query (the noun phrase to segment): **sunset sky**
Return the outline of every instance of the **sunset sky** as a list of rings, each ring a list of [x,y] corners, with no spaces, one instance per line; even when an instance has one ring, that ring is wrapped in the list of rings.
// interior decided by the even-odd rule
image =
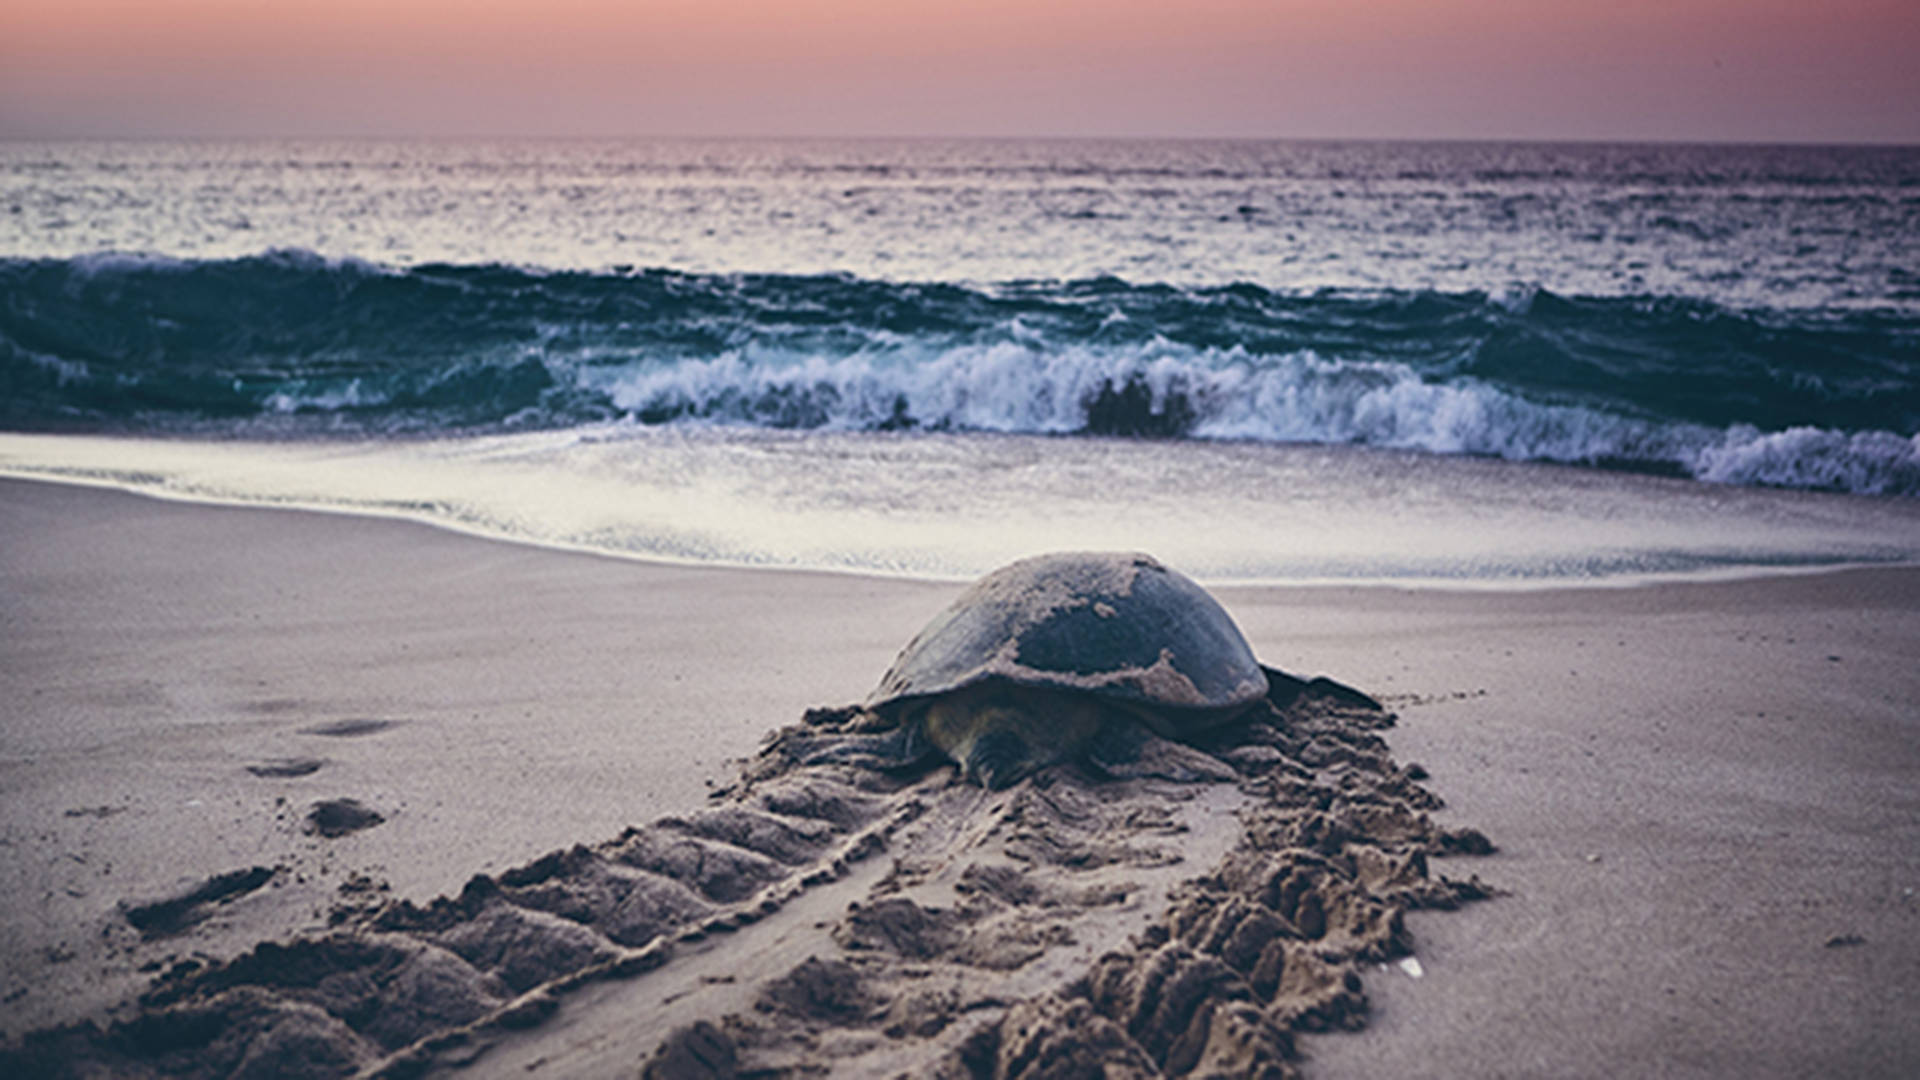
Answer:
[[[1912,0],[1013,0],[219,0],[5,0],[0,5],[0,137],[92,135],[1131,135],[1883,141],[1920,143],[1920,2]]]

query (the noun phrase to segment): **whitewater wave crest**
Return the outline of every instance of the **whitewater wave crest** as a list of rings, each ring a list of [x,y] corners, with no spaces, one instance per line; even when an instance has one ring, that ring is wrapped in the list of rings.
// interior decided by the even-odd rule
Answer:
[[[582,373],[623,414],[645,424],[692,422],[766,427],[1107,435],[1359,445],[1626,469],[1728,483],[1885,494],[1920,495],[1920,440],[1885,432],[1848,433],[1805,427],[1770,434],[1744,424],[1726,428],[1625,417],[1588,407],[1538,403],[1477,380],[1432,381],[1403,364],[1334,361],[1310,352],[1259,358],[1240,350],[1190,351],[1163,341],[1141,351],[1088,348],[1046,349],[1005,342],[910,359],[897,356],[783,357],[746,353],[635,371]]]

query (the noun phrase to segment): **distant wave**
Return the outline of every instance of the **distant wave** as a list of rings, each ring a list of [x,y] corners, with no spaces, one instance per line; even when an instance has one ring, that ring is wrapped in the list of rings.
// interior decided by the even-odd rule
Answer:
[[[196,261],[108,253],[72,259],[0,259],[0,424],[16,429],[379,436],[558,427],[615,420],[869,430],[921,429],[1350,443],[1652,471],[1712,481],[1920,496],[1920,319],[1890,311],[1740,311],[1675,297],[1581,298],[1528,289],[1496,294],[1413,291],[1286,293],[1246,284],[1195,289],[1103,279],[980,286],[890,283],[838,275],[696,275],[669,271],[549,272],[492,265],[391,268],[282,250],[250,258]]]

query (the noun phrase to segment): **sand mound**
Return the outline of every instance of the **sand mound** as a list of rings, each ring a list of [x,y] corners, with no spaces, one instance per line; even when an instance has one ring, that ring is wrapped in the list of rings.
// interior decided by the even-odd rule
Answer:
[[[263,945],[224,964],[176,964],[111,1026],[78,1025],[33,1033],[0,1056],[0,1073],[36,1076],[405,1076],[479,1062],[504,1069],[528,1034],[570,1000],[569,1031],[595,1033],[579,1046],[542,1043],[542,1059],[565,1075],[617,1071],[675,1078],[814,1071],[1025,1077],[1084,1075],[1289,1075],[1294,1030],[1358,1027],[1367,1011],[1361,967],[1410,951],[1402,913],[1482,897],[1484,887],[1431,874],[1430,856],[1491,850],[1478,832],[1439,828],[1426,815],[1439,801],[1391,761],[1376,731],[1392,719],[1365,695],[1324,682],[1278,685],[1273,701],[1199,746],[1231,769],[1235,781],[1102,780],[1063,764],[999,794],[956,782],[951,766],[891,773],[831,762],[834,749],[884,723],[855,709],[819,710],[776,734],[710,807],[470,881],[460,894],[424,906],[349,898],[327,933]],[[185,908],[218,898],[182,893]]]

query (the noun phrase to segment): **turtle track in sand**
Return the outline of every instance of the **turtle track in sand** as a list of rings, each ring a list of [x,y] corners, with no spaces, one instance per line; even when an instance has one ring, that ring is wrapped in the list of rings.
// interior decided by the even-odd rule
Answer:
[[[894,774],[808,760],[881,722],[855,709],[818,710],[775,734],[709,807],[470,881],[457,897],[339,909],[330,930],[260,946],[223,964],[176,964],[105,1028],[86,1023],[33,1033],[0,1054],[0,1071],[22,1076],[415,1076],[454,1066],[476,1075],[776,1076],[793,1074],[1036,1077],[1084,1075],[1101,1063],[1112,1076],[1289,1076],[1297,1069],[1292,1032],[1361,1027],[1368,1010],[1360,970],[1411,951],[1402,913],[1485,897],[1485,886],[1432,874],[1429,856],[1491,851],[1482,834],[1432,822],[1439,800],[1393,763],[1378,733],[1393,718],[1361,694],[1322,681],[1277,685],[1273,701],[1201,743],[1240,775],[1236,783],[1095,780],[1075,765],[1055,766],[1002,793],[955,782],[951,764]]]

